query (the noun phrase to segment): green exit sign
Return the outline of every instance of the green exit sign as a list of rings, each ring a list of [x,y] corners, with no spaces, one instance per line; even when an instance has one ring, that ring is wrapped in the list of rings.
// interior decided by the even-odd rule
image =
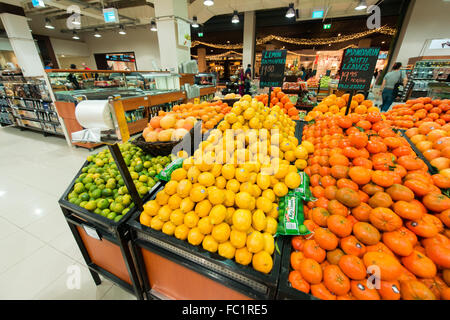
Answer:
[[[198,37],[203,37],[203,32],[198,32]]]
[[[331,24],[323,24],[323,29],[330,29],[331,28]]]

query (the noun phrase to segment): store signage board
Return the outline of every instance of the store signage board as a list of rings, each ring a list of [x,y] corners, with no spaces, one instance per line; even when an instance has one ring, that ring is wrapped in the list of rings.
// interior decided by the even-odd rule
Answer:
[[[33,7],[42,8],[46,7],[45,6],[45,2],[44,4],[43,0],[32,0],[32,3]]]
[[[372,48],[349,48],[344,51],[341,67],[340,78],[338,86],[338,90],[356,90],[365,91],[369,90],[375,67],[380,50],[380,48],[370,47]]]
[[[450,39],[432,39],[430,43],[429,49],[450,49]]]
[[[198,32],[198,37],[203,37],[203,32]]]
[[[269,87],[282,87],[284,78],[287,50],[272,50],[268,51],[263,51],[262,54],[261,64],[260,71],[260,88]]]
[[[316,10],[312,12],[312,18],[314,19],[323,18],[324,14],[324,10]]]
[[[95,239],[100,240],[101,240],[100,236],[97,231],[97,230],[87,225],[84,224],[82,225],[86,233],[86,234]]]
[[[326,29],[324,30],[329,29],[331,28],[331,24],[323,24],[323,29]]]
[[[116,8],[107,8],[103,9],[103,14],[105,23],[119,23],[119,19],[118,12]]]
[[[178,45],[183,46],[190,48],[191,46],[190,24],[183,20],[179,19],[177,19],[178,39]]]

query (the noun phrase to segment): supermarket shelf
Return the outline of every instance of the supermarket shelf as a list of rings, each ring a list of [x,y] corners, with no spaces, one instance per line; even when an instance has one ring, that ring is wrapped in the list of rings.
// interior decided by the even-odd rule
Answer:
[[[27,100],[34,101],[45,102],[52,103],[52,101],[51,100],[47,100],[34,98],[28,98],[13,96],[2,96],[2,98],[8,98],[22,100]]]
[[[30,130],[46,134],[51,134],[57,136],[64,137],[64,135],[65,134],[56,132],[52,131],[49,131],[38,128],[28,126],[24,125],[24,126],[16,124],[15,126],[19,128],[29,129]]]
[[[59,122],[49,121],[39,119],[35,119],[23,116],[13,116],[16,118],[23,120],[33,121],[38,122],[47,123],[56,125],[60,125],[60,123]]]
[[[9,107],[15,109],[23,110],[28,111],[35,111],[51,113],[57,114],[57,112],[56,111],[40,109],[36,109],[23,107],[12,106],[14,107],[8,106]]]

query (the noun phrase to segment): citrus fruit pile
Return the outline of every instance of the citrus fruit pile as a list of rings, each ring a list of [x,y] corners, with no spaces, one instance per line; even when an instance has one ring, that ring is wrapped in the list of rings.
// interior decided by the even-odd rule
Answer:
[[[450,121],[450,100],[448,99],[438,100],[440,99],[433,100],[428,97],[423,97],[412,100],[408,100],[405,104],[399,104],[392,107],[392,109],[385,113],[386,115],[386,119],[394,126],[401,128],[405,128],[420,127],[423,122],[435,122],[440,125],[444,125]]]
[[[214,128],[218,122],[222,120],[225,114],[231,110],[227,103],[223,103],[219,100],[211,103],[206,101],[199,104],[188,103],[174,106],[172,111],[168,112],[163,111],[159,111],[158,115],[152,118],[143,132],[143,137],[147,142],[166,141],[174,141],[181,140],[195,124],[197,120],[202,120],[202,133],[204,133],[208,130]]]
[[[120,173],[109,150],[110,149],[106,149],[98,153],[87,157],[88,164],[82,169],[82,173],[75,181],[74,187],[67,197],[69,201],[87,210],[103,216],[115,221],[119,221],[134,205]],[[155,175],[165,167],[172,160],[172,156],[158,157],[152,157],[144,154],[140,148],[129,143],[118,145],[132,178],[141,197],[147,194],[157,181]]]
[[[334,116],[322,117],[304,128],[303,139],[312,143],[315,150],[304,171],[310,176],[310,188],[317,200],[309,202],[305,207],[305,223],[313,235],[292,237],[293,250],[290,259],[292,270],[289,275],[289,281],[292,287],[322,299],[340,300],[357,299],[367,300],[372,299],[450,299],[450,200],[435,184],[424,162],[418,159],[406,140],[391,129],[389,123],[381,120],[380,114],[359,115],[355,113],[348,116]]]
[[[275,105],[279,106],[282,111],[286,114],[293,120],[299,120],[299,111],[291,101],[290,102],[289,96],[282,92],[280,87],[275,87],[271,93],[270,108],[274,107]],[[262,94],[255,97],[259,102],[260,100],[266,107],[268,104],[268,94]]]
[[[310,121],[322,115],[329,116],[337,114],[340,115],[345,115],[346,107],[348,103],[349,98],[349,94],[345,94],[338,98],[335,94],[333,94],[323,99],[314,109],[308,113],[309,114],[305,117],[305,121]],[[357,94],[352,97],[352,101],[350,105],[350,109],[351,113],[364,114],[375,112],[380,112],[378,108],[374,106],[372,100],[364,100],[364,94]]]
[[[235,261],[242,265],[252,264],[254,269],[263,273],[270,273],[273,267],[274,235],[277,231],[278,207],[278,199],[300,185],[301,179],[298,170],[306,167],[308,155],[314,151],[313,143],[307,142],[300,145],[295,137],[295,124],[277,105],[270,109],[261,102],[246,95],[236,102],[231,110],[218,125],[216,129],[211,130],[207,139],[201,142],[194,155],[185,159],[182,166],[172,172],[171,179],[157,195],[155,199],[146,203],[140,217],[140,223],[196,246],[201,246],[205,250]]]
[[[414,127],[406,130],[405,134],[409,137],[411,141],[436,170],[437,174],[431,175],[434,182],[439,188],[446,189],[450,188],[450,124],[445,124],[441,126],[439,123],[433,122],[423,122],[418,128]]]

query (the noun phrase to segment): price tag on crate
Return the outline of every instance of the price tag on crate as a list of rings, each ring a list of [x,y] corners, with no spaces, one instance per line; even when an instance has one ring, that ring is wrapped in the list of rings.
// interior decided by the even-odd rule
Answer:
[[[83,224],[83,227],[86,233],[91,237],[98,240],[101,240],[101,238],[96,229],[89,226]]]

